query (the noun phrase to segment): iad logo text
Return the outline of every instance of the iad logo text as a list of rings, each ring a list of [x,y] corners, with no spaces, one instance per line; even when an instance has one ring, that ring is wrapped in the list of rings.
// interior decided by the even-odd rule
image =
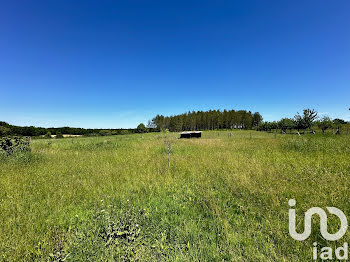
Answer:
[[[348,223],[347,219],[345,215],[342,211],[337,208],[333,207],[328,207],[326,208],[330,214],[336,215],[340,220],[340,227],[337,232],[332,234],[328,232],[327,227],[327,213],[321,208],[317,207],[313,207],[306,211],[304,219],[304,232],[300,233],[296,233],[296,213],[294,208],[289,208],[289,233],[292,238],[299,241],[304,241],[310,236],[312,228],[311,224],[311,220],[313,215],[318,215],[320,218],[320,230],[321,234],[325,239],[330,241],[334,241],[338,240],[343,237],[346,232],[348,227]],[[315,261],[318,257],[324,260],[328,260],[333,259],[333,252],[332,248],[328,247],[324,247],[320,249],[320,256],[317,248],[317,244],[315,241],[313,249],[313,258]],[[334,253],[334,257],[339,260],[344,260],[348,259],[348,244],[344,242],[344,246],[336,248]],[[294,199],[290,199],[288,203],[290,207],[294,207],[296,205],[296,201]]]

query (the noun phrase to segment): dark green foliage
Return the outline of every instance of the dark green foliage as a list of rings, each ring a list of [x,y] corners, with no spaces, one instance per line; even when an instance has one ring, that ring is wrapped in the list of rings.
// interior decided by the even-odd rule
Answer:
[[[166,117],[161,115],[158,115],[152,119],[152,120],[148,125],[152,127],[156,127],[158,131],[167,129],[170,131],[199,130],[231,129],[251,129],[258,126],[262,120],[262,116],[257,112],[253,114],[252,112],[243,110],[236,111],[232,110],[227,111],[227,110],[222,111],[218,110],[211,110],[207,111],[194,111],[186,113],[180,115],[170,116]]]
[[[104,136],[108,136],[112,135],[112,132],[108,130],[101,130],[99,133],[99,135]]]
[[[253,115],[253,126],[256,127],[262,122],[263,118],[259,112],[255,112]]]
[[[52,135],[51,132],[48,132],[44,137],[48,139],[49,139],[53,138],[50,136]]]
[[[148,131],[144,124],[142,123],[140,123],[137,127],[137,129],[136,129],[138,133],[146,133]]]
[[[273,130],[278,129],[278,123],[276,121],[270,122],[265,121],[267,122],[263,122],[258,126],[257,130],[260,131],[269,131],[269,132]]]
[[[11,129],[5,126],[0,126],[0,137],[8,135],[11,133]]]
[[[257,131],[270,131],[279,129],[282,133],[286,133],[287,129],[291,133],[293,129],[300,131],[301,130],[311,129],[315,124],[324,131],[331,126],[328,125],[332,124],[330,119],[326,117],[321,120],[316,122],[317,116],[317,112],[312,109],[304,109],[301,116],[298,112],[293,119],[287,118],[283,118],[279,121],[269,122],[263,122],[258,126]],[[313,129],[311,133],[316,133]]]
[[[11,155],[18,152],[29,152],[30,150],[30,143],[29,139],[20,137],[12,137],[14,138],[8,137],[4,137],[0,139],[0,150],[3,154],[10,155]]]
[[[311,109],[304,109],[303,111],[303,115],[301,115],[298,113],[296,114],[294,118],[296,125],[296,129],[301,130],[299,129],[303,129],[303,130],[311,128],[311,127],[313,123],[316,119],[317,117],[317,113],[315,110]]]
[[[333,123],[336,125],[343,125],[347,123],[347,122],[342,119],[337,118],[333,120]]]
[[[284,132],[286,132],[287,130],[291,130],[290,131],[295,128],[295,121],[292,119],[286,118],[281,119],[278,123],[278,127]]]
[[[335,129],[335,134],[339,135],[341,132],[342,126],[347,123],[344,120],[340,119],[336,118],[338,119],[334,119],[333,122],[333,126]]]
[[[0,136],[14,136],[12,135],[21,136],[45,136],[49,131],[53,135],[57,135],[57,133],[74,135],[95,136],[103,135],[103,136],[107,135],[111,135],[130,134],[137,133],[137,129],[95,129],[73,128],[69,127],[49,128],[35,127],[31,126],[29,127],[25,127],[10,125],[8,123],[0,121]],[[149,132],[156,131],[155,128],[149,128]]]
[[[59,139],[64,138],[62,133],[61,132],[57,132],[56,135],[56,139]]]
[[[190,112],[180,115],[165,117],[161,115],[158,115],[149,122],[146,128],[144,124],[140,125],[135,129],[90,129],[66,127],[52,128],[46,128],[30,126],[25,126],[25,127],[10,125],[8,123],[0,121],[0,136],[12,135],[27,136],[46,136],[49,131],[52,135],[56,135],[63,134],[91,136],[100,136],[119,135],[150,132],[156,132],[167,129],[170,131],[195,130],[234,129],[249,129],[256,128],[262,121],[262,116],[257,112],[253,113],[249,111],[243,110],[236,111],[234,110],[226,110],[222,111],[218,110],[211,110],[205,111]]]
[[[333,124],[331,119],[328,117],[326,116],[324,117],[320,120],[316,122],[317,126],[321,129],[324,134],[326,129],[327,131],[327,129],[332,127]]]

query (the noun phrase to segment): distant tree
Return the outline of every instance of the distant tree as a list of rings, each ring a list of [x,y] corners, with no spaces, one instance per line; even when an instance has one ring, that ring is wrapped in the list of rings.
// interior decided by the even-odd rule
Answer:
[[[140,133],[146,133],[147,131],[147,129],[143,123],[140,123],[137,127],[137,132]]]
[[[311,109],[305,109],[303,112],[303,117],[306,127],[307,128],[311,128],[311,127],[313,123],[317,118],[318,113],[315,110]]]
[[[276,121],[272,121],[274,122],[270,122],[270,130],[273,130],[278,129],[278,122]]]
[[[239,128],[240,129],[250,129],[253,127],[257,127],[262,121],[262,116],[257,112],[253,114],[250,111],[242,110],[237,111],[233,110],[226,110],[222,111],[218,110],[211,110],[207,111],[190,111],[186,113],[178,115],[165,117],[161,115],[154,117],[150,123],[150,129],[155,127],[155,131],[159,131],[167,129],[171,131],[192,130],[204,130],[227,129]]]
[[[0,126],[0,137],[3,136],[10,135],[11,133],[11,129],[5,126]]]
[[[59,139],[64,138],[62,133],[60,132],[56,132],[56,137],[54,138]]]
[[[112,132],[109,130],[100,130],[99,133],[100,136],[108,136],[112,135]]]
[[[299,133],[300,129],[304,129],[303,130],[311,128],[311,127],[313,123],[317,118],[317,113],[315,110],[311,109],[304,109],[303,111],[303,115],[301,115],[298,113],[296,114],[294,118],[296,126],[296,129],[297,127]]]
[[[158,131],[160,131],[166,128],[165,125],[165,117],[161,115],[158,115],[151,120],[151,121],[156,127]]]
[[[262,131],[266,131],[270,132],[271,131],[279,128],[279,122],[274,121],[272,122],[265,121],[265,122],[260,123],[260,124],[257,129],[257,130]]]
[[[321,129],[324,134],[327,129],[332,127],[333,123],[331,119],[327,116],[324,116],[323,118],[316,122],[317,126]]]
[[[258,131],[267,131],[267,122],[261,122],[257,128]]]
[[[348,123],[346,121],[342,119],[337,118],[333,120],[333,123],[336,125],[342,125]]]
[[[170,119],[169,125],[169,129],[171,132],[175,132],[183,130],[182,129],[182,120],[180,116],[175,116]]]
[[[129,134],[128,130],[123,129],[119,131],[120,136],[121,135],[125,135]]]
[[[112,130],[111,133],[111,135],[118,135],[118,131],[116,130]]]
[[[2,121],[0,121],[0,126],[4,126],[7,127],[10,125],[6,122]]]
[[[46,133],[44,137],[48,139],[51,139],[52,137],[52,135],[50,131]]]
[[[337,118],[333,120],[333,127],[336,129],[335,134],[338,134],[336,135],[340,134],[342,126],[347,123],[346,122],[346,121]]]
[[[259,125],[262,121],[263,119],[260,113],[259,112],[255,112],[253,115],[253,126],[255,127],[259,126]]]
[[[294,116],[294,118],[295,126],[298,131],[298,134],[301,129],[305,129],[305,125],[306,126],[302,117],[303,116],[301,116],[298,114]]]
[[[281,130],[282,132],[286,132],[287,130],[291,131],[295,127],[295,123],[293,119],[288,118],[284,118],[282,119],[278,122],[278,126]]]
[[[241,124],[241,128],[246,129],[252,129],[253,125],[253,116],[251,112],[250,111],[248,112],[244,111],[242,114]]]

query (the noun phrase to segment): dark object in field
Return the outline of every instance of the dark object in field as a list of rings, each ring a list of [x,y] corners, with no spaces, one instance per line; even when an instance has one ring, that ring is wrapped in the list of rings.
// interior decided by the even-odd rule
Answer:
[[[1,138],[0,139],[0,151],[4,152],[5,154],[10,155],[16,152],[25,152],[30,151],[30,138],[24,137],[26,138],[20,137],[3,137]]]
[[[180,134],[180,138],[201,138],[201,136],[202,132],[200,131],[189,131],[185,132],[181,132]]]

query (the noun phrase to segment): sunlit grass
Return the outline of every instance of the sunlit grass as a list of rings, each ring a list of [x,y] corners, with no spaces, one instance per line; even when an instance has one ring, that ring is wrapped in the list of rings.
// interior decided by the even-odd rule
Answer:
[[[336,136],[309,135],[303,136],[283,135],[249,131],[204,132],[202,139],[181,140],[175,138],[176,134],[155,133],[151,134],[53,140],[34,140],[32,144],[32,156],[25,161],[18,159],[2,159],[0,165],[0,258],[7,261],[62,259],[72,261],[127,260],[160,261],[302,261],[311,260],[311,249],[313,240],[330,247],[336,245],[322,240],[316,227],[311,238],[304,242],[297,242],[288,236],[288,199],[293,198],[297,200],[298,216],[312,206],[335,206],[350,215],[348,192],[350,184],[350,139],[348,135]],[[171,142],[171,165],[169,169],[165,139]],[[337,228],[337,219],[329,217],[330,231]],[[347,233],[341,241],[350,241]]]

